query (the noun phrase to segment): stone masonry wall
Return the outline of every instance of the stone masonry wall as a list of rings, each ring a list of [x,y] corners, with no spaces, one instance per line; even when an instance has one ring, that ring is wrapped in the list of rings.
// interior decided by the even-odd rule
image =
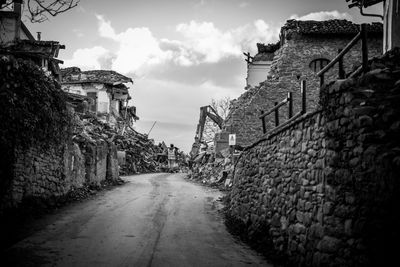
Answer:
[[[301,109],[300,80],[305,79],[307,84],[307,100],[309,110],[313,110],[317,106],[319,87],[319,79],[309,65],[312,60],[320,58],[325,58],[331,61],[337,54],[339,48],[344,48],[352,38],[347,36],[335,37],[323,37],[292,34],[290,38],[284,41],[286,42],[275,54],[268,80],[262,83],[257,87],[251,88],[236,100],[232,107],[229,115],[225,122],[224,129],[237,134],[237,143],[242,146],[248,145],[258,139],[262,134],[262,125],[259,117],[261,110],[268,110],[274,106],[274,102],[279,102],[286,98],[288,92],[292,92],[294,99],[294,115]],[[350,72],[352,67],[360,63],[361,57],[360,50],[360,44],[357,44],[346,56],[344,62],[346,73]],[[369,47],[369,56],[370,58],[381,54],[382,48],[381,36],[370,36]],[[333,78],[337,77],[338,67],[336,66],[326,74],[326,81],[332,80]],[[287,120],[287,106],[280,108],[280,121],[281,123]],[[266,117],[267,129],[274,128],[274,115],[272,114]]]
[[[85,184],[98,186],[103,180],[115,180],[119,177],[118,170],[118,161],[116,153],[116,147],[113,143],[100,142],[96,144],[83,143],[79,144],[72,142],[56,146],[44,148],[40,146],[31,147],[27,150],[17,149],[15,153],[16,155],[16,161],[14,165],[14,177],[8,193],[0,208],[4,208],[17,207],[25,198],[36,198],[45,199],[56,198],[64,196],[72,189],[81,187]]]
[[[400,97],[400,69],[383,68],[374,70],[357,80],[351,79],[340,81],[322,89],[321,98],[321,106],[315,112],[307,114],[283,127],[273,131],[248,148],[239,158],[234,174],[233,186],[228,196],[227,216],[246,239],[261,243],[267,248],[264,252],[269,253],[291,266],[388,266],[390,261],[395,258],[398,245],[400,219],[397,207],[400,200],[400,111],[398,104]]]

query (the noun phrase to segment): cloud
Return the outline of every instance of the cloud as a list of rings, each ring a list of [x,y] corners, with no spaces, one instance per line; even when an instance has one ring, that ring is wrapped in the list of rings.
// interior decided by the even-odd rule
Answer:
[[[156,38],[148,27],[127,28],[119,33],[103,15],[96,15],[98,22],[98,36],[113,41],[116,47],[112,53],[104,47],[98,46],[91,48],[78,49],[71,60],[67,60],[67,64],[74,64],[88,68],[111,68],[119,72],[140,77],[145,76],[152,72],[157,66],[165,68],[178,67],[184,68],[196,66],[203,64],[213,64],[228,60],[232,58],[241,59],[243,51],[256,52],[256,42],[269,43],[278,39],[279,28],[271,25],[262,20],[258,20],[232,29],[222,30],[211,22],[204,22],[192,21],[176,25],[175,30],[178,35],[179,40],[172,40],[164,38]]]
[[[119,48],[113,61],[112,68],[123,73],[132,73],[141,74],[145,73],[147,69],[153,65],[163,64],[169,62],[181,66],[190,66],[205,63],[216,63],[226,58],[233,57],[240,57],[243,51],[255,51],[257,42],[269,42],[278,38],[278,30],[262,20],[257,20],[252,23],[236,28],[224,31],[220,30],[211,22],[203,22],[191,21],[187,23],[178,24],[175,29],[181,36],[181,40],[157,39],[148,28],[144,27],[140,28],[129,28],[122,32],[117,33],[108,21],[102,15],[97,15],[100,36],[106,38],[113,40],[118,43]]]
[[[106,20],[103,15],[96,15],[97,20],[98,18],[99,26],[98,31],[100,35],[101,36],[106,38],[117,39],[118,37],[114,30],[111,26],[111,22]]]
[[[214,24],[210,22],[203,22],[199,23],[195,21],[192,21],[186,24],[184,23],[177,25],[176,31],[182,35],[185,41],[183,44],[185,49],[194,53],[195,57],[192,59],[194,64],[205,63],[203,62],[212,63],[218,62],[221,58],[232,55],[240,55],[240,44],[235,41],[231,31],[222,32],[214,26]]]
[[[117,34],[112,27],[110,21],[105,20],[103,16],[97,14],[96,16],[99,22],[99,33],[101,37],[107,38],[116,41],[119,46],[116,56],[113,60],[112,67],[116,71],[124,73],[135,73],[139,71],[141,67],[145,67],[147,65],[158,64],[164,61],[168,58],[168,54],[161,50],[159,45],[159,41],[154,37],[149,29],[145,27],[137,28],[129,28],[125,31]],[[142,73],[136,73],[139,75]]]
[[[290,19],[303,20],[312,20],[321,21],[333,19],[343,19],[352,20],[352,16],[350,14],[346,13],[341,13],[336,10],[332,11],[323,11],[310,13],[306,15],[302,16],[298,16],[297,14],[293,14],[290,18]]]
[[[83,34],[82,30],[78,29],[72,29],[72,31],[75,35],[76,34],[77,37],[83,37],[84,36],[84,32]]]
[[[101,69],[105,62],[112,58],[112,54],[106,49],[100,46],[96,46],[91,48],[84,48],[76,50],[73,55],[72,59],[66,60],[65,59],[63,67],[79,66],[83,70],[97,69]]]
[[[247,24],[237,28],[225,31],[220,31],[212,22],[200,22],[192,21],[188,23],[177,24],[176,31],[184,37],[184,41],[182,44],[187,55],[190,55],[190,58],[186,58],[191,64],[210,63],[215,63],[220,61],[225,58],[232,57],[237,57],[241,56],[243,51],[255,51],[255,44],[258,42],[270,42],[276,40],[278,36],[278,29],[268,24],[262,20],[256,20],[251,24]]]

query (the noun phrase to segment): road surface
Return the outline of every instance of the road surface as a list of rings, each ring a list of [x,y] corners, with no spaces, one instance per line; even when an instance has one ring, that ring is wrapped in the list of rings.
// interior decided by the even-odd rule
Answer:
[[[71,205],[52,217],[49,224],[41,230],[11,247],[6,253],[8,258],[13,260],[15,265],[26,266],[184,266],[271,266],[265,260],[229,234],[226,229],[219,211],[221,204],[218,200],[222,195],[218,190],[208,188],[186,181],[183,174],[149,174],[124,177],[129,182],[114,189],[100,193],[93,199]]]

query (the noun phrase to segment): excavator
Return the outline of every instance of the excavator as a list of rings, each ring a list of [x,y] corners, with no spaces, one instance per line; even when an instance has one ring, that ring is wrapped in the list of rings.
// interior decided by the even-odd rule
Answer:
[[[195,137],[195,141],[192,146],[191,152],[190,153],[191,159],[194,159],[199,153],[200,148],[202,144],[206,144],[205,143],[203,139],[203,135],[205,128],[206,121],[207,117],[217,124],[220,129],[222,129],[223,119],[223,118],[219,116],[215,109],[209,105],[205,106],[200,107],[200,114],[199,123],[198,123]]]

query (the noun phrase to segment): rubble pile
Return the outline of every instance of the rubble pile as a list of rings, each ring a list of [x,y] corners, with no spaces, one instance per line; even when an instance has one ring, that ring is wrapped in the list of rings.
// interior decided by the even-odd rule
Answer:
[[[120,174],[125,175],[138,173],[142,173],[155,172],[160,171],[163,165],[157,161],[157,155],[163,153],[163,149],[159,146],[155,145],[153,140],[148,139],[147,135],[138,132],[131,128],[128,128],[123,135],[117,135],[115,138],[115,142],[119,150],[126,152],[126,164],[122,165],[120,169]]]
[[[75,117],[75,133],[73,137],[73,140],[78,143],[89,143],[94,144],[102,142],[114,143],[119,151],[125,151],[126,155],[125,164],[120,164],[119,175],[126,175],[140,173],[156,172],[160,170],[160,165],[157,160],[157,154],[162,153],[162,149],[158,146],[156,146],[152,140],[148,139],[146,135],[140,133],[129,127],[125,130],[123,134],[118,133],[116,129],[106,122],[101,120],[95,116],[90,114],[80,114]]]
[[[199,157],[201,157],[200,161],[194,164],[188,174],[188,178],[191,180],[198,181],[208,186],[217,187],[222,190],[228,189],[232,186],[232,182],[231,178],[233,174],[234,167],[229,158],[215,158],[211,155],[204,154]]]
[[[94,115],[90,114],[76,114],[74,121],[75,128],[74,131],[73,141],[80,143],[86,142],[94,144],[105,141],[108,142],[112,142],[116,135],[118,134],[116,130],[107,123],[100,120]]]

